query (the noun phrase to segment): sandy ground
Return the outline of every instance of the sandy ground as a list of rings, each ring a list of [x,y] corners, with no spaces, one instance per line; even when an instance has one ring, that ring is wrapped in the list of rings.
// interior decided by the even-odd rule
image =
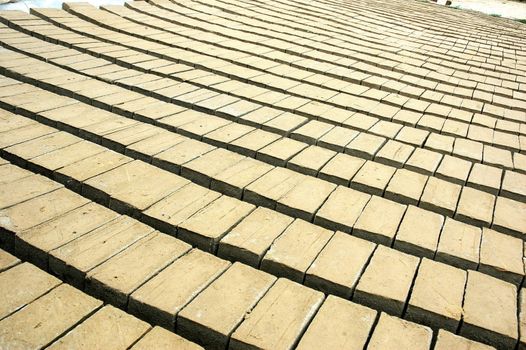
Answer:
[[[526,19],[526,2],[521,2],[502,0],[452,0],[451,7],[458,7],[462,9],[466,9],[478,11],[488,14],[497,15],[504,17],[516,19]]]
[[[489,14],[498,15],[509,18],[518,19],[526,19],[526,2],[521,2],[502,0],[452,0],[451,6],[466,9],[478,11]],[[30,7],[41,7],[60,8],[64,0],[0,0],[0,10],[20,10],[28,12]],[[88,2],[96,6],[108,4],[121,4],[125,2],[125,0],[67,0],[70,2]]]
[[[63,2],[88,2],[96,6],[113,4],[122,4],[126,1],[122,0],[58,0],[11,0],[12,1],[17,1],[4,4],[2,3],[10,0],[1,0],[0,1],[0,10],[19,10],[29,12],[29,9],[33,7],[42,8],[61,8]]]

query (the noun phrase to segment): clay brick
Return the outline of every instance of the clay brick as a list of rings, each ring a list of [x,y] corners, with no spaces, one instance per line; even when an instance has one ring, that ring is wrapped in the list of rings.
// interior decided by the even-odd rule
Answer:
[[[517,238],[506,235],[487,228],[483,228],[482,235],[482,240],[480,250],[480,262],[479,271],[484,272],[495,277],[505,280],[516,285],[520,285],[524,276],[523,249],[522,239]]]
[[[382,349],[398,349],[425,350],[430,349],[432,338],[432,332],[429,328],[391,316],[385,313],[382,313],[374,330],[367,349],[375,350]]]
[[[413,206],[409,206],[400,225],[395,241],[394,246],[396,248],[414,255],[432,258],[437,248],[440,234],[444,220],[444,216]]]
[[[373,196],[364,209],[354,226],[352,233],[354,235],[371,241],[390,246],[395,236],[403,216],[406,210],[406,206],[377,196]],[[378,213],[382,213],[381,217],[378,216]]]
[[[329,295],[310,324],[298,345],[297,349],[302,350],[326,348],[333,349],[340,349],[344,348],[354,350],[363,349],[367,341],[377,315],[376,311],[331,295]]]
[[[441,235],[435,259],[464,269],[469,269],[476,270],[478,266],[479,262],[481,235],[481,229],[475,226],[469,225],[447,217]]]
[[[419,264],[419,259],[413,256],[408,255],[386,247],[379,245],[376,250],[370,262],[358,283],[353,297],[353,301],[377,309],[385,310],[391,314],[401,316],[408,297],[413,279]]]
[[[176,260],[155,276],[149,280],[130,295],[128,307],[129,312],[137,315],[151,323],[158,324],[168,329],[174,329],[177,315],[185,306],[229,267],[230,263],[196,249],[193,250]]]
[[[462,305],[467,275],[466,271],[424,258],[421,263],[415,281],[409,302],[405,318],[417,323],[429,326],[434,329],[443,328],[452,331],[456,331],[462,315]]]
[[[314,223],[334,230],[338,230],[350,233],[356,221],[361,214],[366,204],[370,200],[371,196],[342,186],[338,186],[335,191],[331,193],[329,197],[316,214]]]
[[[60,336],[69,329],[74,326],[92,313],[103,304],[101,302],[85,294],[66,284],[62,284],[34,302],[30,304],[12,316],[4,319],[0,321],[0,345],[5,348],[11,344],[24,344],[25,347],[38,348],[44,347]]]
[[[518,337],[517,304],[517,289],[514,285],[484,274],[479,272],[469,270],[464,302],[464,321],[460,330],[460,334],[469,338],[492,345],[498,348],[509,348],[514,347],[517,342]]]
[[[279,279],[269,290],[231,336],[229,348],[234,349],[246,349],[255,347],[262,348],[283,349],[292,348],[299,338],[322,303],[324,298],[324,294],[285,279]]]
[[[300,219],[296,219],[274,242],[264,257],[261,263],[261,269],[277,276],[284,277],[300,282],[303,281],[305,273],[333,235],[333,232],[304,221]]]
[[[283,232],[292,222],[293,218],[265,208],[259,207],[251,213],[230,231],[220,242],[218,250],[218,256],[234,261],[239,261],[254,267],[258,267],[264,255],[275,239],[280,236]]]
[[[224,349],[232,333],[273,284],[276,278],[268,274],[238,263],[236,263],[202,292],[179,313],[177,319],[177,333],[210,349]]]
[[[355,287],[376,246],[375,244],[351,236],[341,232],[336,232],[314,261],[307,271],[304,284],[315,288],[323,292],[340,296],[346,298],[350,298]]]

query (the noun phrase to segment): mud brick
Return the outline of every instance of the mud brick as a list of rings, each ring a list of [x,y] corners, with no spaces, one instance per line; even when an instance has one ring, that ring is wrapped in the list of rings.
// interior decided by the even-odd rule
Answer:
[[[469,161],[455,157],[445,155],[439,167],[436,172],[436,176],[443,179],[460,185],[464,185],[467,179],[473,164]]]
[[[156,232],[133,244],[126,249],[95,268],[87,274],[86,289],[89,293],[109,302],[113,305],[123,308],[128,304],[128,296],[135,290],[153,276],[191,248],[188,244],[167,235]]]
[[[315,223],[324,227],[328,227],[334,230],[338,230],[350,233],[357,219],[358,219],[367,203],[371,197],[370,195],[347,188],[346,187],[338,186],[331,194],[329,197],[317,212],[314,221]]]
[[[402,167],[407,161],[413,152],[415,148],[412,146],[396,141],[392,140],[388,140],[386,144],[382,147],[375,157],[375,161],[391,166],[396,167]]]
[[[265,208],[259,207],[245,218],[228,233],[220,242],[218,250],[218,256],[234,261],[239,261],[254,267],[258,267],[264,255],[275,239],[280,236],[283,232],[292,222],[293,218]]]
[[[416,172],[403,169],[397,169],[387,187],[385,193],[385,198],[391,199],[398,202],[406,204],[417,205],[423,192],[429,177]]]
[[[404,309],[411,288],[412,282],[418,267],[419,259],[413,256],[402,253],[390,248],[379,245],[374,253],[370,262],[358,283],[353,297],[353,301],[376,309],[380,309],[395,315],[401,315]]]
[[[495,196],[469,187],[463,187],[456,213],[455,218],[468,223],[480,226],[489,226],[492,221],[492,216],[495,204]],[[500,196],[499,199],[503,199]]]
[[[365,346],[377,315],[376,311],[334,296],[329,295],[310,324],[298,345],[297,349],[305,350],[310,349],[319,349],[325,347],[333,349],[343,348],[354,349],[361,349]]]
[[[453,216],[456,210],[462,187],[456,184],[453,184],[447,181],[442,180],[435,177],[429,177],[420,201],[420,208],[428,209],[446,216]]]
[[[319,171],[318,177],[325,180],[348,187],[350,181],[355,175],[363,165],[366,161],[362,159],[352,156],[346,154],[338,153]]]
[[[389,246],[390,246],[395,236],[403,216],[406,210],[406,206],[377,196],[373,196],[366,206],[362,213],[356,222],[352,231],[353,235],[375,242]],[[378,216],[378,213],[382,213],[381,217]]]
[[[232,333],[273,284],[276,278],[264,272],[259,271],[242,264],[236,263],[202,292],[180,312],[177,318],[177,332],[186,338],[212,349],[224,349],[227,344]]]
[[[414,323],[403,320],[385,313],[382,313],[371,337],[368,348],[373,350],[382,349],[398,349],[425,350],[430,349],[433,333],[430,328]]]
[[[222,237],[231,230],[234,226],[255,209],[255,206],[227,196],[222,196],[217,199],[191,216],[180,224],[178,228],[178,237],[187,242],[189,242],[203,250],[215,253],[218,244]]]
[[[413,206],[409,206],[400,225],[395,241],[394,247],[403,251],[419,256],[433,258],[435,252],[437,248],[440,234],[444,220],[444,216]]]
[[[463,307],[464,311],[463,323],[460,330],[460,335],[492,345],[498,348],[510,348],[516,345],[518,339],[517,302],[517,289],[514,285],[479,272],[469,270],[464,303]]]
[[[443,328],[452,331],[456,331],[462,315],[462,304],[467,275],[466,271],[424,258],[420,265],[411,295],[405,318],[418,323],[429,326],[435,329]]]
[[[279,279],[269,290],[231,336],[229,348],[233,349],[245,349],[251,347],[284,349],[293,347],[297,342],[324,299],[324,294],[285,279]]]
[[[475,226],[469,225],[447,217],[441,235],[435,259],[464,269],[469,269],[476,270],[479,263],[481,235],[481,229]]]
[[[6,347],[10,344],[24,344],[29,347],[36,348],[40,348],[47,345],[88,316],[101,306],[102,302],[91,297],[66,284],[62,284],[34,302],[30,304],[12,316],[4,319],[0,323],[0,333],[1,345]]]
[[[305,279],[305,285],[314,287],[318,290],[346,298],[350,298],[355,287],[376,246],[375,244],[349,235],[341,232],[336,232],[331,239],[323,249],[307,271]]]
[[[305,273],[333,235],[333,232],[319,227],[303,220],[298,219],[291,223],[287,228],[274,242],[265,255],[261,263],[261,269],[269,272],[276,276],[285,277],[298,282],[303,281]]]
[[[516,285],[520,285],[524,277],[523,246],[521,239],[506,235],[487,228],[483,228],[482,235],[482,240],[480,250],[480,265],[478,270]]]

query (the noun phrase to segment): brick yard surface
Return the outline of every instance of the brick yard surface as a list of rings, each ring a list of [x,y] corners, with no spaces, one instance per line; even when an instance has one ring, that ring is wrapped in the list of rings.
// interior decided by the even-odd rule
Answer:
[[[102,349],[526,349],[525,239],[526,235],[526,27],[520,23],[414,1],[196,0],[148,0],[97,8],[85,3],[65,3],[62,9],[32,9],[30,13],[0,10],[0,348]]]

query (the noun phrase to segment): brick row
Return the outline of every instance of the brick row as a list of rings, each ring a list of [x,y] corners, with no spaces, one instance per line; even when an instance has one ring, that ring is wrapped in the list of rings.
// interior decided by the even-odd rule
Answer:
[[[93,298],[26,262],[22,263],[18,261],[16,265],[2,266],[6,268],[0,274],[0,287],[2,304],[0,310],[0,346],[7,348],[24,347],[58,349],[93,348],[130,349],[134,350],[147,349],[165,349],[174,348],[192,350],[202,349],[202,347],[159,327],[154,327],[110,305],[103,306],[102,302]],[[1,249],[0,256],[15,258]]]
[[[108,210],[93,203],[85,203],[82,209],[61,215],[36,218],[32,216],[24,223],[18,220],[28,202],[22,202],[8,208],[16,237],[14,252],[19,253],[18,244],[29,236],[55,238],[56,248],[48,252],[48,264],[50,271],[67,280],[70,273],[56,269],[55,260],[62,259],[65,270],[77,270],[81,279],[78,284],[90,293],[156,324],[166,322],[178,333],[211,348],[224,348],[229,340],[232,347],[239,348],[249,345],[267,348],[288,348],[300,341],[307,348],[315,348],[323,333],[334,343],[351,341],[362,346],[369,340],[370,346],[413,346],[424,349],[430,348],[432,336],[431,329],[381,313],[375,327],[376,312],[333,296],[326,299],[323,294],[285,279],[273,276],[240,263],[230,263],[197,250],[177,239],[157,232],[129,218],[120,217],[93,224],[93,215],[86,215],[86,206],[104,212]],[[516,290],[514,286],[475,271],[467,272],[425,259],[420,263],[414,258],[380,246],[375,251],[357,286],[352,300],[397,314],[402,313],[396,300],[401,294],[400,288],[413,288],[408,310],[414,305],[416,310],[406,312],[406,318],[439,327],[452,327],[439,321],[440,317],[451,318],[451,310],[464,310],[460,333],[500,347],[510,347],[518,340]],[[353,332],[345,332],[345,323],[338,322],[335,331],[327,333],[324,329],[330,319],[336,321],[350,318],[361,319],[359,330],[352,321]],[[53,202],[46,200],[44,207],[54,206],[74,194],[66,190]],[[467,342],[442,331],[440,336],[452,341]],[[25,248],[39,249],[38,243],[32,241]],[[499,299],[499,303],[489,303],[482,297]],[[432,272],[437,284],[433,284],[427,275]],[[384,274],[384,265],[389,270],[399,275]],[[413,286],[411,276],[419,269]],[[130,224],[135,227],[135,234],[130,233]],[[375,289],[384,295],[374,296]],[[437,292],[437,297],[424,297]],[[494,316],[488,321],[487,314]]]
[[[403,152],[398,152],[400,156],[389,165],[404,166],[414,152],[415,153],[407,167],[412,167],[416,170],[428,174],[435,172],[443,156],[437,153],[453,153],[455,157],[462,157],[455,181],[465,182],[472,162],[483,162],[487,165],[509,168],[515,167],[517,171],[525,171],[522,164],[526,157],[515,152],[513,161],[510,154],[489,146],[482,146],[472,142],[458,139],[456,143],[454,138],[438,134],[416,133],[406,126],[393,129],[387,126],[383,121],[363,120],[363,116],[354,115],[348,122],[354,127],[374,134],[361,136],[360,132],[345,130],[340,127],[316,121],[298,131],[311,132],[306,135],[298,135],[297,131],[290,136],[336,150],[343,149],[350,153],[357,153],[366,157],[376,157],[383,161],[385,152],[389,153],[393,148],[393,144],[385,145],[386,137],[397,137],[394,146],[398,145],[403,148]],[[289,133],[305,123],[306,119],[275,110],[248,103],[222,95],[198,95],[195,87],[184,85],[179,87],[179,95],[171,101],[231,118],[233,109],[247,113],[245,117],[241,115],[239,121],[279,133]],[[104,79],[110,79],[117,74],[118,84],[150,94],[154,94],[157,98],[166,99],[173,95],[174,89],[170,86],[154,92],[142,88],[145,82],[162,86],[166,83],[173,85],[173,81],[168,79],[162,84],[155,75],[128,78],[119,67],[112,68],[108,65],[100,68],[81,67],[83,73],[95,77],[103,72]],[[371,147],[353,151],[350,142],[357,138],[366,140]],[[487,189],[496,183],[499,170],[494,170],[492,175],[479,187]],[[429,164],[422,164],[421,156],[436,158]],[[193,101],[196,105],[188,104],[187,99],[195,99],[196,95],[202,101]],[[420,151],[414,147],[423,146],[433,152]],[[51,62],[61,62],[52,57]],[[101,65],[98,61],[94,60],[95,65]],[[290,121],[284,122],[285,115]],[[382,153],[382,146],[387,149]],[[260,114],[265,110],[265,116]],[[224,104],[231,105],[223,108]],[[159,61],[160,65],[166,64]],[[440,170],[438,176],[442,175]],[[54,56],[55,49],[52,50]]]
[[[438,115],[443,122],[445,129],[450,129],[454,124],[462,129],[469,128],[473,129],[467,136],[482,141],[488,138],[481,137],[481,133],[490,134],[495,145],[509,145],[515,144],[520,147],[519,141],[516,136],[506,135],[499,131],[494,132],[493,129],[496,125],[496,119],[493,128],[488,128],[488,123],[484,120],[485,116],[491,115],[495,117],[508,119],[509,114],[512,119],[518,118],[519,123],[502,121],[498,127],[509,132],[514,130],[519,134],[523,118],[522,113],[518,111],[505,112],[506,108],[485,106],[484,109],[476,107],[467,107],[468,103],[458,97],[451,96],[449,92],[442,98],[429,99],[429,102],[402,97],[401,99],[389,94],[392,90],[403,91],[399,86],[395,89],[391,88],[387,93],[375,90],[384,79],[377,82],[378,78],[369,84],[365,73],[342,74],[344,80],[346,76],[364,75],[363,80],[358,82],[363,85],[346,85],[343,91],[349,95],[331,93],[315,86],[309,81],[301,85],[291,83],[286,93],[297,95],[299,92],[301,97],[308,99],[316,99],[314,104],[327,103],[346,108],[351,108],[374,115],[378,115],[389,120],[407,122],[399,119],[403,116],[396,114],[398,110],[382,103],[378,104],[379,100],[402,107],[400,103],[406,108],[416,111],[413,115],[421,118],[424,111]],[[266,78],[269,74],[277,75],[280,79],[279,84],[273,84],[278,87],[286,83],[283,79],[295,79],[299,81],[310,77],[314,73],[289,66],[295,60],[291,57],[287,59],[278,60],[283,64],[276,67],[272,60],[267,63],[273,68],[262,69],[267,75],[252,76],[258,75],[252,63],[247,65],[250,69],[244,68],[244,78],[252,82],[267,81],[271,84],[277,79]],[[75,6],[69,10],[79,16],[110,29],[115,29],[105,24],[111,19],[116,25],[123,21],[122,17],[114,17],[109,13],[84,6]],[[147,36],[135,34],[130,26],[123,23],[120,30],[143,39],[148,39]],[[118,14],[135,14],[125,7],[112,7],[107,9]],[[151,18],[144,21],[133,21],[139,25],[147,25],[151,26],[162,19]],[[165,30],[171,26],[168,22],[155,27],[152,32]],[[471,122],[472,118],[476,124],[483,124],[477,129],[464,122]],[[222,67],[221,71],[232,72],[231,67]],[[189,45],[186,49],[192,50],[199,45]],[[473,112],[483,112],[484,116],[479,113],[475,119]],[[369,101],[363,99],[363,97],[372,98],[373,104]],[[435,102],[446,103],[450,106],[442,106]],[[327,82],[324,87],[334,85],[332,82]],[[459,122],[446,120],[451,118],[458,119]],[[234,68],[234,73],[240,72],[239,68]],[[236,62],[242,62],[243,58],[239,57]],[[508,101],[505,106],[509,108],[511,102]],[[506,124],[514,125],[510,130]],[[218,56],[223,58],[228,56],[224,54]],[[468,110],[459,110],[460,106]],[[459,130],[459,134],[468,134]],[[172,31],[171,33],[175,35],[178,31]],[[367,86],[365,93],[363,84]],[[332,78],[338,78],[337,74]],[[450,107],[456,107],[455,111]]]
[[[298,8],[305,8],[305,3],[295,1],[293,7],[289,2],[267,2],[256,8],[244,5],[244,10],[257,12],[259,18],[272,18],[285,19],[290,22],[281,25],[286,27],[302,25],[301,30],[308,32],[319,31],[320,27],[335,37],[350,36],[362,41],[362,45],[384,45],[390,48],[394,44],[382,42],[391,36],[409,43],[406,49],[410,52],[418,52],[436,59],[445,59],[459,64],[453,67],[464,71],[466,66],[473,66],[468,72],[486,73],[481,68],[490,71],[519,74],[520,70],[524,70],[523,66],[517,66],[516,61],[524,62],[524,57],[516,43],[521,41],[521,35],[511,35],[507,37],[507,33],[521,33],[520,25],[507,26],[507,31],[497,36],[494,31],[507,23],[502,22],[497,25],[484,16],[472,14],[468,17],[465,13],[447,12],[422,4],[415,4],[415,10],[419,7],[419,16],[410,16],[397,4],[378,2],[366,5],[360,4],[339,4],[330,7],[329,16],[325,16],[325,21],[320,20],[322,15],[314,16],[315,25],[305,17],[312,16],[320,8],[322,3],[308,4],[309,11],[301,11],[299,16],[293,16],[289,13],[298,12]],[[355,11],[353,17],[361,19],[359,21],[334,23],[336,18],[349,19],[348,9]],[[443,26],[444,18],[457,17],[451,20],[457,24],[457,31],[450,30],[448,26]],[[415,28],[422,32],[414,38],[406,28]],[[376,23],[380,18],[388,23],[383,23],[384,32],[378,30],[382,24]],[[459,30],[469,22],[469,30],[459,34]],[[434,31],[428,30],[427,23],[431,19]],[[244,4],[244,1],[223,3],[227,7],[233,3]],[[476,38],[473,34],[478,31],[483,31],[482,36]],[[356,35],[350,28],[358,30],[361,36]],[[331,1],[324,1],[323,4],[335,4]],[[404,28],[397,28],[401,20]],[[503,79],[516,80],[504,75]],[[396,20],[387,20],[394,15]],[[458,21],[460,15],[464,21]],[[496,72],[492,76],[499,78]],[[467,60],[463,67],[458,67]],[[473,23],[478,24],[475,29]],[[494,60],[499,58],[501,62]]]
[[[395,124],[390,127],[398,130],[402,127],[394,125],[401,123],[406,124],[406,129],[409,130],[409,126],[415,126],[419,128],[425,128],[437,131],[449,135],[472,138],[478,142],[489,143],[499,147],[520,149],[523,137],[509,134],[501,131],[493,131],[488,128],[490,124],[478,117],[472,119],[473,116],[460,111],[454,113],[448,108],[441,112],[459,117],[463,121],[445,121],[438,116],[424,115],[419,110],[402,112],[396,107],[374,103],[372,104],[360,97],[361,100],[354,98],[352,100],[355,105],[356,103],[359,111],[361,106],[369,105],[368,110],[364,112],[370,114],[376,118],[384,119],[388,125]],[[300,98],[291,95],[288,99],[278,98],[276,105],[278,107],[296,108],[296,112],[307,114],[320,109],[327,110],[333,107],[329,105],[321,106],[319,102],[308,103],[308,98]],[[287,85],[296,90],[305,92],[313,90],[305,86],[302,88],[296,83],[287,83],[280,78],[279,83],[279,87]],[[45,18],[51,18],[61,20],[60,16],[54,17],[53,13],[47,10],[35,10],[35,13]],[[269,98],[273,100],[281,95],[276,95],[268,94],[262,95],[260,90],[258,99],[269,102]],[[221,72],[222,74],[235,75],[243,70],[247,70],[247,68],[243,68],[233,71],[229,68],[225,68],[231,70]],[[419,130],[421,132],[416,132],[417,139],[425,138],[427,131]],[[251,74],[249,73],[239,77],[244,81],[257,74]],[[406,140],[408,136],[403,133],[399,136],[402,141]],[[338,95],[334,98],[342,99],[349,102],[349,99]],[[470,126],[466,121],[472,121],[476,124],[482,124]],[[291,89],[282,92],[296,94]],[[242,90],[242,86],[237,86],[236,90]],[[222,86],[232,87],[225,82]],[[71,24],[65,24],[72,30]],[[516,131],[520,133],[520,128],[517,127]],[[260,82],[252,80],[252,83],[258,83]],[[434,113],[430,107],[429,113]],[[486,151],[489,155],[491,148]],[[492,136],[488,138],[488,132]],[[181,59],[180,53],[177,58]],[[503,126],[504,130],[509,127]],[[375,132],[382,132],[382,129]],[[412,103],[407,103],[408,107]],[[385,130],[383,132],[393,132]],[[182,73],[183,76],[188,74]],[[275,79],[270,81],[278,81]],[[265,82],[270,79],[265,79]]]
[[[19,104],[12,99],[13,107],[24,111],[33,117],[72,132],[126,154],[179,174],[199,184],[258,205],[262,205],[296,217],[313,219],[316,224],[335,230],[341,230],[372,241],[391,246],[406,252],[447,262],[459,267],[484,269],[494,275],[519,284],[524,274],[524,267],[522,263],[522,241],[487,229],[481,230],[454,220],[411,206],[407,207],[375,196],[342,187],[336,188],[332,185],[282,168],[274,168],[264,163],[209,146],[150,125],[146,125],[86,106],[75,111],[83,111],[84,122],[97,128],[84,127],[73,120],[61,120],[60,115],[70,115],[62,109],[40,112],[42,104]],[[32,157],[36,159],[27,165],[49,176],[55,176],[72,188],[80,190],[82,182],[91,174],[92,162],[87,161],[85,165],[78,165],[73,173],[56,174],[63,158],[69,160],[76,148],[67,151],[63,157],[59,153],[41,161],[33,154],[38,150],[26,144],[4,148],[4,156],[23,164]],[[160,210],[148,216],[152,223],[168,232],[173,232],[169,225],[181,223],[176,219],[166,222],[160,205]],[[132,207],[114,197],[111,204],[115,209],[137,215],[146,207],[142,202]],[[119,174],[126,174],[127,170],[108,172],[96,185],[100,186],[119,185]],[[165,187],[144,189],[143,200],[151,200],[173,182],[166,180]],[[89,188],[89,194],[107,202],[109,197],[95,188]],[[49,93],[44,101],[70,100]],[[254,254],[258,257],[265,252],[269,245],[262,244]],[[210,249],[216,249],[213,239],[201,243]],[[132,186],[121,198],[133,198]],[[49,141],[35,140],[46,144],[54,144],[56,137],[51,137]],[[378,211],[384,212],[385,216],[381,221],[375,216]],[[91,147],[90,152],[82,152],[88,155],[101,153]],[[319,187],[315,197],[312,193],[312,187]],[[87,115],[97,115],[97,119],[86,118]],[[494,250],[501,252],[493,259]],[[481,236],[483,244],[482,255],[480,248]],[[498,242],[507,242],[501,248]],[[425,217],[428,221],[422,222],[420,217]],[[420,231],[426,232],[426,236],[421,236]],[[509,256],[502,262],[502,256]],[[39,147],[45,151],[50,149]]]
[[[437,191],[443,182],[438,179],[430,181],[416,174],[401,172],[394,178],[394,168],[380,164],[365,163],[358,172],[357,163],[346,157],[347,164],[351,163],[356,171],[345,185],[376,194],[397,200],[404,198],[403,202],[419,205],[430,210],[448,215],[455,213],[455,217],[464,222],[484,226],[492,225],[495,229],[521,237],[524,231],[520,213],[524,210],[524,203],[498,196],[498,197],[467,187],[462,190],[459,185],[447,184],[448,191]],[[286,176],[287,172],[278,169],[257,182],[249,184],[257,178],[253,178],[243,186],[233,190],[237,197],[241,197],[241,190],[245,189],[245,198],[253,203],[274,207],[283,212],[311,220],[322,204],[329,208],[330,202],[325,202],[335,185],[325,181],[311,179],[319,188],[319,194],[306,203],[285,195],[288,190],[295,187],[295,183],[290,183],[288,187],[275,188],[274,193],[265,193],[265,186],[272,186],[272,181],[281,181],[279,176]],[[172,129],[176,128],[180,133],[202,139],[204,134],[212,133],[220,127],[231,127],[229,121],[207,115],[208,125],[203,125],[199,114],[183,113],[148,121]],[[311,161],[312,154],[316,154],[317,149],[305,149],[307,145],[287,139],[276,141],[270,138],[269,145],[258,149],[256,157],[264,161],[284,166],[283,160],[288,160],[294,170],[301,170],[301,153],[295,158],[291,157],[303,150],[310,156],[304,157]],[[95,85],[106,86],[106,84],[95,81],[85,80],[75,87],[65,84],[65,92],[89,101],[93,99],[104,102],[104,95],[122,92],[121,88],[113,86],[114,90],[93,94]],[[327,225],[331,228],[351,231],[354,221],[347,212],[331,213],[329,220],[319,219],[318,223]],[[15,100],[15,107],[23,103],[23,97],[11,96],[14,90],[8,86],[8,96],[2,100],[7,104]],[[18,76],[26,69],[9,66],[26,67],[25,62],[6,64],[8,70],[15,71]],[[197,165],[200,171],[196,176],[194,168],[190,177],[198,182],[204,168],[210,168],[205,160],[206,164]],[[435,250],[440,229],[433,238],[429,240],[432,255]],[[194,158],[212,150],[212,146],[200,147]],[[407,179],[420,183],[420,187],[414,188],[404,186]],[[344,194],[335,199],[336,203],[354,192],[342,190]],[[164,166],[180,171],[180,164],[170,165],[164,159]],[[222,154],[231,154],[228,152],[214,152],[211,159],[220,159]],[[223,168],[211,170],[216,174],[228,164],[220,161],[215,163]],[[243,156],[233,156],[231,166],[239,163]],[[34,110],[42,110],[41,102],[32,106]],[[250,133],[246,135],[249,142],[254,139],[255,134]],[[210,176],[201,181],[210,186]],[[421,156],[421,159],[426,165],[430,160]],[[520,191],[520,179],[515,187]],[[295,178],[299,181],[303,178],[298,174]],[[241,134],[250,130],[241,128]],[[335,166],[334,162],[325,166],[330,167]],[[56,68],[57,72],[69,73]],[[322,153],[322,164],[326,158]],[[234,145],[239,144],[238,140],[234,140]],[[338,165],[339,158],[336,162],[336,167],[342,168]],[[324,178],[333,179],[332,175]],[[393,240],[388,238],[388,245]],[[300,186],[296,192],[301,193]],[[41,63],[44,69],[48,66]],[[133,98],[134,93],[128,92]],[[149,119],[143,116],[142,120]],[[375,176],[369,175],[375,172]],[[48,67],[53,70],[53,66]],[[324,173],[323,168],[320,173]]]
[[[440,73],[445,67],[440,65],[426,62],[413,55],[409,58],[399,58],[409,52],[403,51],[395,54],[396,49],[383,45],[381,49],[372,42],[342,36],[314,35],[306,35],[298,30],[283,32],[284,24],[289,22],[284,20],[270,24],[260,20],[261,16],[249,17],[253,12],[245,8],[241,9],[231,4],[224,13],[216,10],[225,8],[219,1],[209,2],[195,9],[191,2],[184,4],[167,1],[152,1],[151,4],[163,10],[168,10],[172,13],[152,9],[144,4],[129,3],[128,7],[188,27],[266,46],[271,41],[275,48],[290,55],[307,56],[305,60],[300,61],[303,65],[308,64],[308,68],[314,66],[309,62],[316,61],[337,64],[342,57],[346,58],[344,67],[351,67],[356,71],[368,74],[374,73],[383,77],[391,76],[393,72],[401,73],[403,81],[397,86],[401,94],[412,97],[412,92],[416,90],[415,85],[425,90],[434,87],[440,91],[461,97],[465,97],[460,94],[461,88],[455,90],[456,85],[452,85],[450,74]],[[506,81],[507,90],[500,86],[495,91],[494,86],[490,85],[495,95],[512,97],[514,90],[518,90],[519,83]],[[472,95],[477,83],[465,77],[466,73],[454,81],[461,87],[471,90]],[[492,103],[493,98],[481,99],[486,95],[477,94],[468,97],[477,100]],[[394,82],[384,81],[385,88],[394,87]],[[233,28],[228,24],[233,21],[241,24]],[[362,83],[368,85],[374,79],[370,77]],[[420,74],[425,75],[427,83],[414,77],[421,78]],[[208,27],[196,24],[205,21]],[[429,80],[438,83],[430,86]],[[481,75],[482,83],[487,78]],[[494,103],[500,103],[497,96]],[[303,38],[298,44],[297,37]],[[433,56],[433,51],[425,53]],[[288,56],[280,55],[281,59]],[[459,70],[464,68],[460,64]],[[324,43],[330,41],[331,45]],[[488,76],[494,72],[489,71]],[[378,81],[378,76],[373,77]],[[196,3],[202,5],[202,1]]]

